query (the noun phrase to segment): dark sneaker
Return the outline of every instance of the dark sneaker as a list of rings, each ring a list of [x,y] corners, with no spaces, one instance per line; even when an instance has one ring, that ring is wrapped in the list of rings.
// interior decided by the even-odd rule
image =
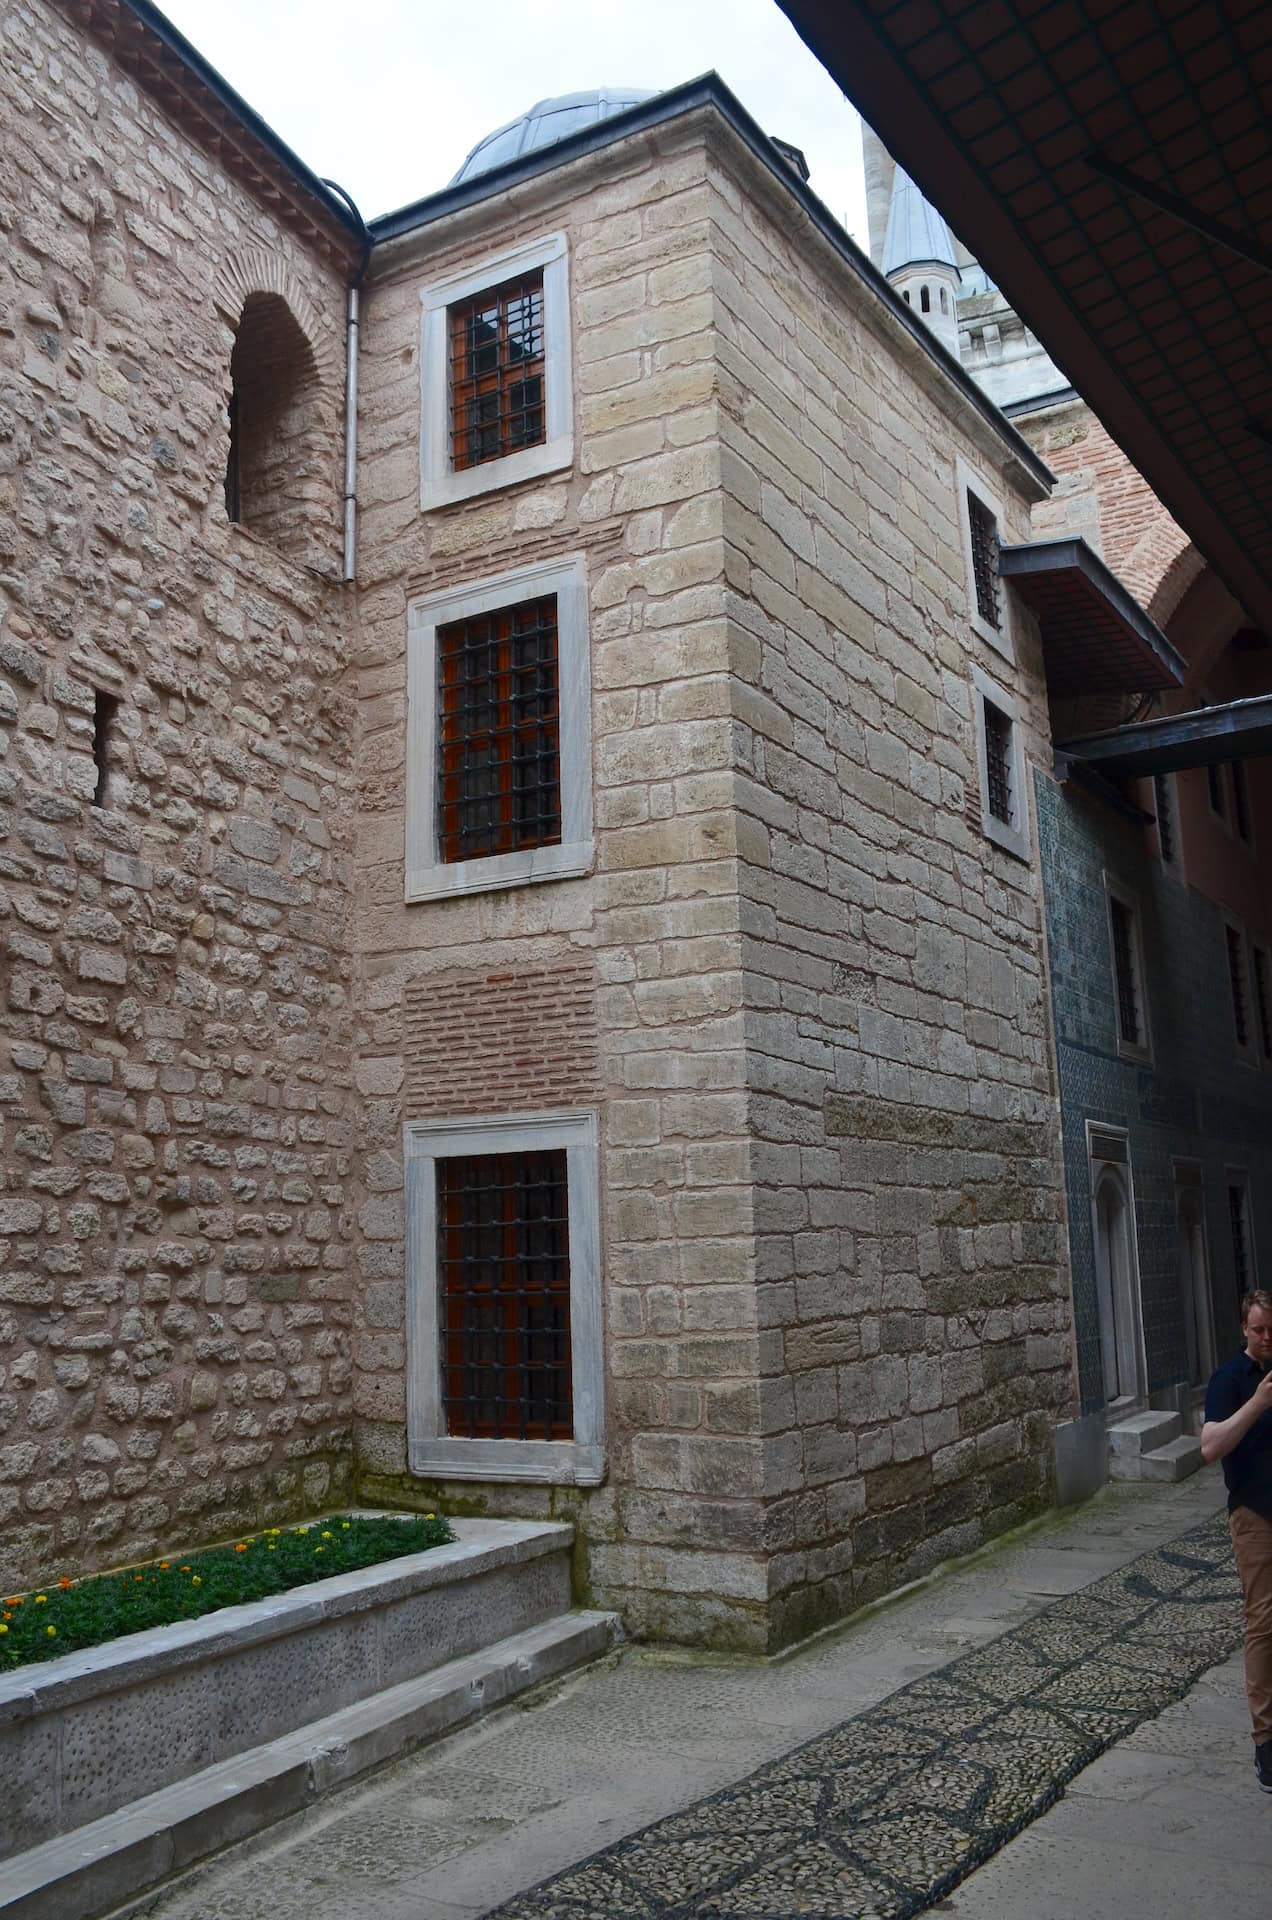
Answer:
[[[1272,1739],[1256,1745],[1255,1750],[1255,1768],[1259,1786],[1266,1793],[1272,1794]]]

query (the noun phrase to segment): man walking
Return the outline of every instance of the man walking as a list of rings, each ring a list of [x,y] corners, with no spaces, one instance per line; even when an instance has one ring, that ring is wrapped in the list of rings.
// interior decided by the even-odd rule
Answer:
[[[1255,1768],[1261,1790],[1272,1794],[1272,1291],[1260,1290],[1246,1294],[1241,1303],[1244,1349],[1212,1375],[1207,1391],[1200,1449],[1206,1462],[1222,1461],[1236,1562],[1244,1596],[1246,1685],[1255,1747]]]

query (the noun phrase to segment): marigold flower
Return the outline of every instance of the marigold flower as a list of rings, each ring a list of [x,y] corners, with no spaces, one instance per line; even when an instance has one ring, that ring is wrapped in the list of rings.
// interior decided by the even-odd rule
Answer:
[[[241,1553],[248,1550],[247,1544],[241,1542],[236,1545],[235,1549],[236,1553]]]
[[[64,1591],[69,1589],[73,1583],[70,1577],[66,1576],[60,1576],[58,1583],[59,1588]]]
[[[184,1564],[178,1569],[183,1573],[188,1573],[192,1571],[190,1564]]]
[[[350,1523],[346,1521],[342,1523],[342,1530],[350,1530]]]
[[[45,1604],[47,1601],[47,1594],[41,1593],[34,1596],[35,1604]]]
[[[309,1526],[299,1526],[295,1530],[296,1534],[303,1535],[308,1534]]]
[[[321,1535],[321,1538],[325,1541],[333,1540],[333,1535],[330,1531],[324,1530]]]
[[[166,1562],[160,1562],[160,1570],[170,1570],[170,1563]]]
[[[276,1549],[275,1545],[272,1541],[267,1544],[267,1551],[275,1551]]]
[[[55,1625],[49,1625],[46,1629],[46,1634],[50,1637],[55,1637],[57,1632]]]
[[[434,1520],[436,1517],[435,1513],[431,1512],[427,1512],[424,1516],[426,1520]]]
[[[143,1581],[144,1575],[138,1574],[134,1576],[134,1581],[139,1583]]]
[[[194,1586],[198,1586],[202,1584],[202,1577],[196,1574],[192,1578],[191,1584]]]
[[[21,1596],[12,1596],[4,1599],[3,1604],[7,1607],[16,1607],[23,1603]]]
[[[0,1623],[0,1633],[7,1634],[9,1631],[8,1624]]]

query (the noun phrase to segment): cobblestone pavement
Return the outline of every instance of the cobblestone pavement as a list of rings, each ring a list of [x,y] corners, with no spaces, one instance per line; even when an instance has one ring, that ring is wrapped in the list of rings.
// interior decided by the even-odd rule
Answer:
[[[144,1907],[157,1920],[353,1920],[468,1920],[506,1905],[508,1920],[587,1920],[913,1914],[931,1899],[968,1920],[1071,1920],[1087,1913],[1161,1920],[1201,1909],[1169,1903],[1172,1876],[1224,1874],[1226,1920],[1264,1920],[1272,1855],[1272,1811],[1254,1787],[1238,1662],[1230,1659],[1189,1691],[1189,1679],[1232,1649],[1238,1622],[1222,1525],[1206,1525],[1221,1501],[1217,1476],[1206,1473],[1176,1489],[1119,1488],[777,1664],[727,1664],[629,1651],[539,1698],[408,1760],[193,1876]],[[1082,1766],[1062,1801],[950,1894],[969,1866],[1042,1810]],[[1153,1869],[1129,1873],[1137,1844]]]

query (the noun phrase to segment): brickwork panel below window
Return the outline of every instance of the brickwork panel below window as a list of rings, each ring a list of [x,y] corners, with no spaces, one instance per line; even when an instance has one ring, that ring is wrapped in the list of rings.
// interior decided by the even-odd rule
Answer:
[[[456,1437],[559,1440],[573,1437],[570,1341],[570,1283],[566,1151],[558,1150],[441,1159],[437,1163],[438,1262],[443,1348],[443,1397],[447,1432]]]

